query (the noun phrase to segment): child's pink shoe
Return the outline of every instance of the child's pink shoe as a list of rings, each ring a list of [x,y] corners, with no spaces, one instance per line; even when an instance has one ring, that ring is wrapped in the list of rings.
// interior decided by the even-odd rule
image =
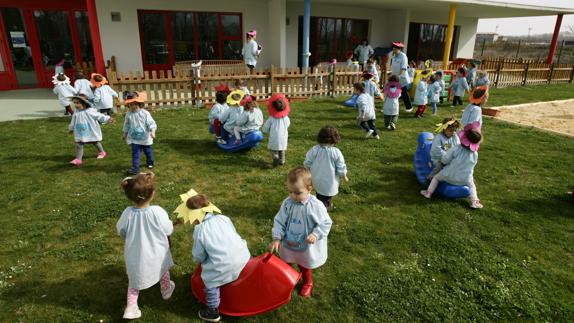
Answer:
[[[425,198],[430,199],[432,195],[432,193],[430,193],[430,192],[426,190],[422,190],[421,192],[420,190],[420,194],[425,197]]]
[[[107,155],[108,154],[104,151],[103,151],[99,153],[97,157],[97,159],[102,159],[106,157]]]
[[[70,164],[76,166],[80,166],[82,164],[82,160],[75,158],[77,159],[75,159],[71,161],[70,160]]]

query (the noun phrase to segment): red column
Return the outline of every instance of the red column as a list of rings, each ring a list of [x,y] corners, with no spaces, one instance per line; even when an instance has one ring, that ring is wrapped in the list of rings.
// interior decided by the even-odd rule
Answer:
[[[563,15],[564,14],[558,14],[555,26],[554,32],[550,46],[547,61],[548,64],[552,64],[554,60],[554,56],[556,51],[557,46],[557,42],[561,26]]]
[[[105,66],[100,36],[98,20],[96,8],[96,0],[86,0],[88,14],[90,27],[91,37],[94,54],[96,67],[97,72],[105,76]]]

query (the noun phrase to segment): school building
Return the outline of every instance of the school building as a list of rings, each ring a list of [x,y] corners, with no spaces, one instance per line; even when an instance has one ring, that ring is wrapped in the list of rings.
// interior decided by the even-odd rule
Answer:
[[[405,42],[408,57],[414,60],[430,58],[439,61],[460,57],[469,58],[473,55],[478,19],[529,16],[556,15],[556,26],[548,26],[549,33],[555,27],[555,37],[559,31],[562,15],[574,13],[574,0],[551,0],[539,1],[535,4],[527,0],[234,0],[50,0],[0,0],[0,90],[42,87],[50,87],[56,65],[62,65],[67,73],[72,73],[76,62],[95,62],[98,71],[104,72],[104,62],[115,55],[118,72],[171,69],[176,62],[194,60],[239,60],[246,31],[257,29],[257,42],[264,47],[257,66],[301,67],[306,34],[309,39],[310,65],[336,58],[340,61],[365,38],[373,48],[387,48],[392,41]],[[305,19],[309,22],[309,33],[303,33]]]

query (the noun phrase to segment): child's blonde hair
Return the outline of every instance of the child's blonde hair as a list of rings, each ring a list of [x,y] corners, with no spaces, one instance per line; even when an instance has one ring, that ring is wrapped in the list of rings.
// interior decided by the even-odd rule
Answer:
[[[303,166],[298,166],[294,168],[288,173],[288,184],[295,184],[301,181],[305,186],[309,188],[312,187],[312,178],[311,173],[309,169]]]
[[[120,184],[121,189],[124,191],[128,199],[136,203],[137,204],[141,204],[148,201],[152,198],[155,191],[155,174],[152,172],[147,172],[145,173],[141,173],[133,177],[129,177],[124,179]]]
[[[234,83],[235,87],[240,87],[245,85],[244,81],[241,79],[236,79]]]

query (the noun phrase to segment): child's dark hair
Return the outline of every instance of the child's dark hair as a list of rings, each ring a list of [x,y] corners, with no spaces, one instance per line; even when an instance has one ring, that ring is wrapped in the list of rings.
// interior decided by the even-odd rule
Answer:
[[[456,71],[462,74],[462,76],[466,76],[466,71],[465,69],[461,67],[462,68],[460,68]]]
[[[436,80],[435,76],[434,75],[430,75],[429,78],[429,83],[431,83],[431,84],[435,82]]]
[[[282,99],[278,99],[272,102],[272,107],[277,111],[282,111],[284,110],[286,106],[284,101]]]
[[[367,64],[373,64],[374,63],[374,59],[372,57],[367,59]]]
[[[481,142],[482,139],[482,135],[480,131],[476,129],[470,129],[466,131],[465,130],[465,135],[469,140],[471,143],[475,144]]]
[[[155,176],[153,172],[147,172],[145,173],[141,173],[133,177],[129,177],[123,180],[120,184],[120,186],[124,191],[128,199],[138,204],[143,204],[151,199],[155,191]]]
[[[294,168],[288,173],[288,183],[291,184],[295,184],[301,180],[306,187],[311,187],[312,185],[312,178],[311,173],[309,169],[303,166],[298,166]]]
[[[238,101],[243,98],[241,96],[239,93],[232,93],[234,94],[230,94],[233,100]]]
[[[66,75],[63,73],[59,73],[57,76],[57,80],[60,81],[65,81],[66,79]]]
[[[75,75],[75,79],[86,79],[86,77],[82,71],[77,71]]]
[[[244,111],[254,111],[252,110],[256,107],[258,107],[255,96],[251,95],[252,99],[253,100],[249,102],[244,105]]]
[[[443,72],[442,71],[439,71],[435,72],[435,75],[439,77],[442,77],[443,76]]]
[[[196,209],[200,209],[204,207],[207,207],[210,203],[209,199],[208,198],[205,194],[199,194],[189,198],[186,202],[187,209],[188,208],[192,210]]]
[[[234,82],[235,87],[244,86],[244,81],[241,79],[236,79]]]
[[[442,123],[443,125],[454,120],[454,122],[446,128],[443,130],[445,131],[450,128],[454,128],[455,130],[459,128],[460,128],[461,125],[460,122],[453,117],[447,117],[442,120]]]
[[[101,75],[94,75],[93,77],[94,81],[99,82],[101,82],[103,79]]]
[[[397,75],[391,75],[388,80],[390,82],[399,82],[399,79]]]
[[[216,101],[217,103],[224,104],[226,102],[227,96],[228,94],[225,92],[219,91],[217,92],[216,93]]]
[[[335,145],[340,142],[340,136],[336,128],[331,126],[325,126],[320,129],[320,130],[317,136],[317,142],[320,144]]]
[[[362,93],[366,92],[365,91],[365,88],[363,83],[359,82],[355,83],[354,82],[353,88],[354,86],[354,89]]]
[[[475,89],[472,93],[473,98],[475,99],[479,99],[484,96],[486,91],[483,89]]]
[[[79,96],[85,99],[86,100],[82,100],[77,98],[73,98],[72,101],[73,102],[75,103],[76,101],[80,103],[83,107],[85,109],[89,108],[91,106],[89,102],[87,101],[88,99],[87,95],[81,94],[76,95]]]

